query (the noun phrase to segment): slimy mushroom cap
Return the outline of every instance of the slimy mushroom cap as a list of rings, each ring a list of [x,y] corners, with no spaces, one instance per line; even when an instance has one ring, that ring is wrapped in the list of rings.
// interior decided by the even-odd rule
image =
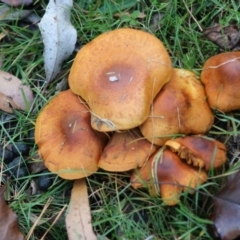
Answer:
[[[56,95],[41,111],[36,121],[35,132],[35,141],[38,146],[39,153],[48,169],[65,179],[79,179],[90,175],[98,170],[98,166],[97,164],[103,149],[107,141],[107,136],[92,129],[90,122],[90,113],[84,102],[76,95],[69,90],[67,90]]]
[[[240,74],[239,76],[240,68],[240,52],[224,52],[211,57],[206,61],[203,67],[201,74],[201,80],[205,87],[208,102],[211,107],[220,111],[227,112],[238,109],[240,108],[240,96],[239,92],[240,86]]]
[[[131,129],[140,125],[147,119],[152,102],[155,97],[164,84],[169,81],[172,71],[172,66],[170,58],[164,46],[160,40],[154,36],[144,31],[125,28],[121,28],[100,35],[82,48],[78,53],[71,68],[69,78],[69,84],[70,88],[75,94],[79,95],[86,101],[90,108],[91,114],[91,123],[93,128],[97,130],[106,132],[110,131]]]

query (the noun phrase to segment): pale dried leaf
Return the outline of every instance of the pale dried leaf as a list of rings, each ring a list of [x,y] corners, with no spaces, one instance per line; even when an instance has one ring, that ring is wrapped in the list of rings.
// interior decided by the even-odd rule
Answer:
[[[7,204],[4,199],[4,195],[5,187],[1,187],[3,188],[0,188],[0,234],[1,232],[0,239],[3,240],[23,240],[24,238],[22,234],[19,230],[16,214],[11,210]]]
[[[67,59],[72,53],[74,49],[77,38],[77,34],[76,30],[72,25],[70,21],[70,11],[73,3],[72,0],[50,0],[47,6],[46,11],[42,19],[39,24],[39,27],[43,38],[44,46],[44,61],[46,76],[46,81],[49,82],[55,77],[60,70],[63,61]]]
[[[12,113],[12,109],[15,108],[16,110],[17,106],[14,101],[11,101],[13,100],[0,92],[0,109],[6,112],[11,113]]]
[[[32,10],[20,9],[14,9],[6,5],[2,5],[0,8],[0,20],[10,21],[19,20],[20,20],[26,17],[30,14],[31,14]]]
[[[16,7],[25,6],[27,6],[33,3],[33,0],[1,0],[1,2],[3,2],[7,4],[8,5]]]
[[[71,195],[71,198],[68,213],[66,219],[66,223],[68,235],[69,240],[96,240],[97,238],[93,231],[91,221],[91,213],[89,203],[87,188],[86,184],[85,179],[75,180]]]
[[[8,34],[5,32],[1,32],[0,35],[0,40],[1,40]],[[0,55],[1,60],[2,59],[2,55]]]
[[[37,183],[33,180],[31,180],[29,188],[26,190],[26,194],[29,195],[35,195],[40,193],[40,191]]]
[[[26,110],[30,108],[34,100],[32,91],[31,90],[28,86],[22,84],[22,82],[16,77],[6,72],[2,71],[0,71],[0,109],[7,112],[12,113],[12,109],[15,109]]]

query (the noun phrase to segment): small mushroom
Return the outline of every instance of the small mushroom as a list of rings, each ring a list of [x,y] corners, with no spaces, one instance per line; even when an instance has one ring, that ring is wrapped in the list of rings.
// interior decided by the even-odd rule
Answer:
[[[65,179],[79,179],[90,175],[98,170],[98,164],[97,164],[103,149],[107,142],[107,136],[103,133],[99,133],[91,128],[90,119],[90,114],[84,102],[76,95],[69,90],[57,94],[43,109],[40,113],[36,121],[35,132],[35,141],[38,146],[39,153],[48,169]]]
[[[83,47],[78,53],[71,68],[69,78],[69,85],[74,94],[79,95],[86,101],[90,108],[91,116],[91,124],[94,129],[105,132],[131,129],[140,125],[148,118],[150,107],[154,98],[165,83],[168,82],[172,73],[172,67],[171,60],[164,46],[160,40],[154,36],[144,31],[124,28],[102,34]]]
[[[180,195],[182,191],[187,191],[193,193],[195,188],[207,180],[207,175],[205,171],[192,167],[181,161],[180,157],[168,149],[164,149],[160,148],[155,154],[154,153],[145,165],[141,168],[134,170],[130,180],[131,184],[134,188],[138,188],[147,187],[150,193],[153,197],[160,196],[164,202],[168,205],[174,205],[178,203]]]
[[[121,172],[126,171],[137,168],[142,166],[152,154],[157,150],[157,146],[151,143],[142,137],[142,136],[138,128],[120,133],[119,132],[115,132],[110,139],[108,143],[104,149],[99,161],[98,166],[103,169],[109,171]]]
[[[221,53],[211,57],[206,61],[203,67],[201,74],[201,80],[205,87],[208,102],[211,107],[220,111],[227,112],[238,109],[240,108],[240,96],[239,92],[240,86],[240,74],[239,76],[240,68],[240,52],[224,52],[226,53]]]
[[[209,138],[204,136],[188,136],[186,137],[173,139],[166,142],[165,145],[169,147],[172,151],[177,153],[181,159],[186,161],[188,164],[192,164],[193,166],[203,168],[206,170],[213,168],[217,168],[221,166],[225,163],[227,158],[226,155],[226,148],[224,144],[214,139]]]
[[[89,202],[85,178],[98,170],[98,161],[103,149],[106,144],[108,139],[106,134],[98,132],[91,128],[89,111],[85,103],[77,95],[73,94],[70,90],[66,90],[55,96],[43,109],[40,113],[37,119],[35,129],[35,141],[38,146],[39,155],[41,156],[48,170],[57,174],[62,178],[71,180],[76,179],[74,183],[71,195],[71,199],[68,213],[66,219],[66,226],[70,240],[75,236],[76,231],[80,231],[82,235],[85,231],[91,239],[97,239],[92,229]],[[78,207],[81,209],[79,214],[74,214]],[[86,238],[81,235],[78,236],[81,238]],[[81,221],[81,226],[78,225],[79,221]],[[74,220],[75,224],[71,224]]]
[[[214,119],[212,111],[207,102],[204,87],[193,72],[183,69],[173,69],[173,74],[169,82],[163,87],[154,100],[148,119],[139,127],[144,137],[155,144],[163,146],[166,141],[182,134],[203,134],[212,126]]]

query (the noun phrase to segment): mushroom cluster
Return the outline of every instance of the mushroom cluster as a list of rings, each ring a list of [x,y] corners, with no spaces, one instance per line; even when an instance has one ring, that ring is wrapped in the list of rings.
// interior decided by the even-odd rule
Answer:
[[[222,166],[226,160],[226,150],[225,145],[217,141],[203,136],[213,124],[214,117],[211,107],[220,108],[216,99],[207,101],[204,85],[209,92],[206,78],[212,78],[211,73],[206,74],[211,67],[205,66],[202,75],[202,84],[193,72],[183,69],[173,68],[169,54],[160,40],[151,34],[138,30],[121,28],[102,34],[83,47],[78,53],[71,68],[69,78],[69,90],[57,94],[42,110],[36,121],[35,138],[39,153],[49,170],[66,179],[77,179],[89,176],[100,168],[109,171],[126,171],[133,170],[130,181],[134,188],[147,187],[153,196],[161,195],[165,204],[174,205],[179,201],[179,195],[185,190],[191,192],[199,185],[207,180],[207,170]],[[218,88],[216,95],[220,95]]]
[[[138,188],[147,187],[151,195],[154,196],[161,195],[164,202],[168,205],[174,205],[178,203],[180,195],[182,191],[194,192],[193,190],[199,185],[203,183],[207,180],[207,175],[206,171],[222,166],[226,160],[226,148],[224,144],[213,139],[202,136],[185,136],[187,137],[173,139],[166,142],[164,148],[161,148],[152,155],[142,168],[135,169],[131,177],[131,183],[134,188]]]

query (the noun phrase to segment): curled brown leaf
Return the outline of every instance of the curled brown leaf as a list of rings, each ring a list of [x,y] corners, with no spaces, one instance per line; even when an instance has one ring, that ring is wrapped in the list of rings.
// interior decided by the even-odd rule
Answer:
[[[6,202],[4,198],[5,187],[1,187],[3,188],[0,188],[0,229],[1,237],[0,235],[1,240],[23,240],[24,238],[22,234],[19,229],[17,218],[17,216],[9,207]]]
[[[215,205],[214,206],[214,212],[210,218],[213,222],[213,225],[209,228],[211,233],[215,238],[225,240],[229,240],[238,239],[240,236],[240,170],[232,175],[230,177],[226,183],[222,188],[216,195],[214,201]]]
[[[233,24],[224,27],[219,25],[220,24],[216,24],[215,26],[207,28],[203,30],[203,34],[211,41],[220,47],[220,48],[228,50],[238,50],[240,47],[240,33],[239,28],[237,25]]]

